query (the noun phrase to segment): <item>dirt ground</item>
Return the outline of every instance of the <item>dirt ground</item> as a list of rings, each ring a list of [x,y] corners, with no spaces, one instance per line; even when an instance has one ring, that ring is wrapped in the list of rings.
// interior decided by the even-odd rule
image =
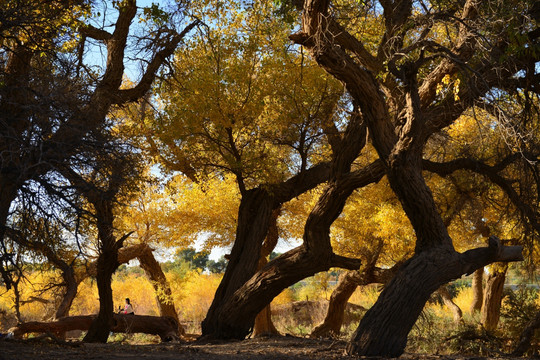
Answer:
[[[320,340],[300,338],[286,336],[268,338],[252,339],[241,341],[200,344],[196,343],[167,343],[147,345],[125,345],[113,343],[105,344],[90,344],[74,343],[60,344],[43,340],[33,340],[20,341],[10,340],[0,341],[0,360],[6,360],[19,359],[23,360],[34,359],[76,360],[81,359],[175,359],[219,360],[240,359],[266,360],[283,359],[315,359],[319,360],[342,359],[359,359],[344,354],[345,341]],[[485,360],[496,358],[489,358],[458,356],[430,356],[410,354],[405,354],[400,359],[409,360]]]

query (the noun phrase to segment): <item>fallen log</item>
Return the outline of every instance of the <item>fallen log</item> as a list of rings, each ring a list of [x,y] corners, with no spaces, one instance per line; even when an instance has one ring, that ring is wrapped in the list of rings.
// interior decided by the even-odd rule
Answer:
[[[181,339],[178,329],[178,325],[174,319],[168,316],[162,317],[142,315],[132,315],[114,314],[114,325],[111,329],[112,332],[121,333],[142,333],[156,335],[160,336],[162,342]],[[9,332],[12,332],[15,338],[20,338],[24,335],[30,333],[44,333],[61,334],[68,331],[77,330],[87,331],[96,315],[87,315],[83,316],[74,316],[64,317],[52,322],[30,322],[22,323],[17,326],[10,329]]]

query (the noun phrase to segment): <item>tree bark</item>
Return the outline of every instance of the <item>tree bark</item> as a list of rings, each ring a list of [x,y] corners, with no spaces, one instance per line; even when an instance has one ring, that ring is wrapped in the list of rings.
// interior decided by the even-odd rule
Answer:
[[[481,311],[482,307],[483,299],[483,280],[484,268],[480,268],[473,273],[472,285],[473,299],[471,304],[470,309],[471,314],[477,313]]]
[[[113,319],[114,311],[114,307],[111,284],[114,271],[118,268],[118,245],[113,233],[113,220],[114,218],[112,201],[100,199],[100,201],[91,197],[91,203],[93,199],[97,220],[98,234],[100,250],[97,262],[97,274],[96,279],[99,297],[100,308],[97,316],[92,323],[83,341],[88,342],[99,342],[106,343],[112,326],[114,325]]]
[[[114,332],[123,333],[143,333],[156,335],[160,336],[162,341],[168,341],[180,338],[177,329],[176,321],[169,317],[161,317],[137,315],[130,315],[114,314],[113,318],[114,322],[110,330]],[[13,332],[15,338],[19,338],[28,333],[44,333],[49,332],[55,334],[62,334],[68,331],[77,330],[85,331],[90,329],[96,318],[96,315],[79,316],[65,317],[52,322],[32,322],[22,323],[8,331]]]
[[[501,303],[502,301],[504,285],[506,277],[507,265],[505,264],[494,264],[487,278],[482,309],[481,323],[487,331],[493,331],[497,328],[500,316]]]
[[[246,192],[242,196],[238,214],[237,233],[224,276],[217,289],[214,298],[206,316],[201,325],[203,336],[213,336],[220,331],[219,316],[223,311],[223,306],[233,295],[235,291],[239,288],[255,273],[260,256],[262,244],[267,234],[274,205],[273,200],[266,190],[257,188]]]
[[[180,323],[178,316],[172,297],[172,292],[168,281],[160,265],[154,257],[151,249],[148,246],[143,253],[137,256],[141,267],[143,269],[150,280],[154,288],[159,309],[160,316],[165,317],[169,317],[175,320],[178,328],[178,332],[182,337],[185,333],[184,329]]]
[[[256,272],[263,242],[268,232],[273,211],[289,200],[315,187],[319,184],[328,179],[330,171],[328,164],[319,164],[294,176],[283,183],[261,186],[257,188],[245,191],[242,196],[238,213],[238,219],[236,236],[224,276],[219,285],[205,319],[202,323],[202,336],[209,337],[221,337],[220,313],[224,312],[223,308],[231,299],[237,290],[245,284]]]
[[[267,258],[271,253],[277,244],[279,237],[279,230],[277,222],[281,209],[277,209],[272,212],[271,221],[267,235],[262,247],[257,270],[261,269],[268,263]],[[280,334],[272,322],[271,313],[271,304],[269,304],[256,316],[252,336],[255,337]]]
[[[442,297],[443,302],[451,311],[453,315],[453,318],[454,322],[459,323],[463,321],[463,316],[462,311],[458,305],[454,302],[450,293],[446,285],[442,285],[438,290],[438,294]]]

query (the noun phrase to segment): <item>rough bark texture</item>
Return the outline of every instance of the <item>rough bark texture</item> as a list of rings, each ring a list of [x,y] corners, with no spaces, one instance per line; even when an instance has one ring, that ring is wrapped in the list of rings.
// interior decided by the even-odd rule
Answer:
[[[501,303],[503,294],[504,284],[506,277],[507,265],[503,264],[497,264],[492,267],[492,270],[487,277],[482,310],[481,322],[485,329],[489,331],[493,331],[497,328],[500,316]]]
[[[143,333],[161,336],[160,337],[162,341],[169,341],[180,338],[177,330],[177,323],[173,318],[167,317],[162,317],[135,315],[128,315],[114,314],[113,318],[114,322],[110,329],[111,331],[121,333]],[[96,315],[88,315],[84,316],[80,316],[64,317],[52,322],[31,322],[23,323],[9,330],[14,334],[15,338],[19,338],[28,333],[45,333],[62,334],[68,331],[77,330],[87,331],[95,321]]]
[[[388,179],[414,229],[416,236],[415,254],[401,268],[396,276],[385,288],[374,305],[362,319],[347,348],[348,354],[397,357],[404,351],[408,334],[431,294],[445,283],[495,261],[516,261],[522,259],[521,247],[504,247],[497,238],[491,236],[489,247],[470,250],[461,254],[456,252],[443,220],[438,212],[433,196],[422,175],[424,146],[431,135],[454,122],[464,111],[493,86],[500,83],[499,65],[484,68],[471,79],[470,91],[460,92],[460,99],[448,97],[439,103],[435,101],[437,85],[443,77],[456,75],[460,68],[458,63],[465,63],[474,55],[475,37],[466,23],[477,18],[479,2],[471,0],[464,3],[456,37],[451,50],[453,58],[445,58],[434,65],[418,84],[418,74],[426,59],[423,52],[419,59],[410,52],[403,56],[405,36],[413,8],[413,1],[381,2],[385,27],[375,57],[366,50],[361,41],[351,35],[332,17],[329,0],[306,0],[303,5],[302,30],[291,36],[292,40],[306,47],[319,65],[345,84],[347,90],[358,106],[368,127],[372,143],[385,166]],[[382,69],[388,63],[388,72]],[[398,68],[397,59],[402,60]],[[405,60],[410,54],[412,59]]]
[[[483,302],[483,280],[484,268],[480,268],[473,273],[472,286],[473,295],[473,299],[471,303],[470,310],[471,314],[478,313],[481,311]]]
[[[234,295],[256,272],[262,245],[270,225],[273,211],[289,200],[316,186],[327,179],[329,174],[329,164],[321,164],[308,169],[280,184],[267,185],[245,191],[242,196],[238,214],[237,232],[226,270],[223,278],[219,285],[206,317],[202,323],[202,335],[208,337],[238,337],[227,331],[222,331],[220,316]]]
[[[96,279],[99,297],[99,313],[92,323],[88,331],[83,340],[86,342],[107,342],[110,330],[114,323],[113,319],[114,307],[111,283],[113,274],[119,265],[118,260],[118,246],[115,238],[113,234],[113,221],[114,217],[112,209],[112,205],[110,201],[96,201],[95,206],[98,217],[98,229],[100,245],[100,251],[97,263],[97,274]]]
[[[256,270],[261,250],[261,246],[267,234],[272,212],[274,205],[271,196],[263,189],[253,189],[242,195],[238,216],[237,234],[235,240],[224,276],[219,285],[206,317],[202,323],[202,332],[203,336],[215,336],[219,337],[220,330],[219,317],[223,311],[222,307],[238,288],[244,284]]]
[[[445,285],[444,285],[439,288],[437,292],[441,297],[443,301],[443,302],[451,311],[453,315],[454,322],[459,323],[463,321],[463,314],[461,308],[454,302],[450,293]]]
[[[279,237],[279,230],[277,220],[281,212],[280,208],[273,211],[271,221],[267,235],[262,247],[257,271],[261,269],[268,263],[267,258],[271,253],[277,244]],[[271,304],[268,304],[256,317],[255,319],[252,336],[255,337],[262,336],[275,335],[280,334],[272,322],[271,313]]]
[[[332,161],[331,180],[308,217],[306,223],[302,245],[290,251],[271,261],[242,285],[222,307],[217,315],[219,320],[218,327],[214,329],[214,336],[222,338],[234,338],[243,339],[252,327],[256,316],[267,304],[285,288],[320,271],[326,271],[331,267],[340,267],[352,270],[356,270],[360,267],[361,261],[357,259],[351,259],[340,256],[333,253],[330,241],[330,226],[341,212],[349,195],[357,188],[378,181],[383,175],[382,162],[375,162],[362,169],[350,172],[351,165],[365,144],[366,129],[359,114],[355,112],[351,119],[340,143],[339,148]]]

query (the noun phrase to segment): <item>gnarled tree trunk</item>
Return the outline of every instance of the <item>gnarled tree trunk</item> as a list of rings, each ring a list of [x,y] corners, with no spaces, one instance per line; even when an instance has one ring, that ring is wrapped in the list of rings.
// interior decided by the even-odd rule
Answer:
[[[265,189],[252,189],[242,195],[238,216],[237,233],[224,276],[219,285],[205,319],[201,324],[203,336],[220,337],[221,332],[219,316],[223,311],[223,304],[233,296],[234,292],[244,284],[256,271],[261,251],[261,247],[268,231],[274,206],[273,199]]]
[[[505,264],[494,264],[491,268],[489,275],[487,277],[482,310],[481,322],[485,329],[489,331],[493,331],[497,328],[500,316],[500,312],[505,280],[506,278],[506,273],[508,266]]]
[[[56,310],[54,318],[57,319],[68,316],[72,304],[77,294],[78,287],[79,283],[75,277],[75,272],[72,266],[68,266],[67,268],[62,270],[62,276],[64,280],[65,288],[63,295],[62,300]]]
[[[271,221],[267,235],[262,247],[257,271],[261,269],[268,263],[267,258],[271,253],[277,244],[279,237],[279,230],[277,220],[282,210],[278,208],[273,211]],[[269,303],[256,317],[255,319],[252,336],[255,337],[280,334],[272,322],[271,313],[271,306]]]
[[[397,66],[397,58],[403,60],[401,50],[405,39],[398,34],[407,32],[406,27],[413,12],[413,1],[384,2],[383,6],[386,28],[376,58],[364,48],[363,44],[332,18],[329,0],[306,0],[303,4],[302,30],[290,37],[296,42],[306,47],[320,66],[345,84],[347,90],[358,106],[368,127],[372,143],[385,167],[391,188],[398,198],[416,234],[415,254],[400,269],[397,274],[384,289],[371,309],[365,314],[347,347],[348,354],[397,357],[403,353],[409,333],[430,295],[443,284],[493,262],[522,260],[521,247],[504,247],[497,238],[491,236],[489,247],[458,253],[454,248],[446,227],[439,213],[432,194],[423,177],[423,153],[425,145],[430,136],[452,123],[461,115],[468,104],[488,90],[486,86],[478,87],[470,93],[469,103],[455,102],[453,111],[430,108],[435,102],[436,86],[444,76],[452,76],[458,72],[458,65],[445,58],[424,79],[422,85],[417,84],[422,61],[408,60]],[[474,39],[468,27],[462,24],[458,30],[455,50],[461,62],[471,57]],[[475,1],[466,1],[463,11],[463,21],[475,18],[478,14]],[[394,78],[390,86],[379,78],[383,73]],[[389,73],[380,59],[387,55]]]
[[[331,225],[341,212],[349,195],[357,188],[377,181],[382,177],[383,171],[381,162],[375,162],[360,170],[351,172],[350,167],[365,143],[366,130],[359,114],[355,112],[350,121],[346,131],[333,160],[331,180],[306,221],[303,245],[291,250],[270,262],[254,275],[232,295],[230,299],[224,303],[218,315],[219,325],[214,335],[221,338],[235,338],[242,339],[246,336],[253,325],[256,315],[276,296],[285,288],[320,271],[326,271],[331,267],[341,267],[352,270],[357,270],[362,262],[356,259],[350,259],[334,254],[331,246],[329,233]]]
[[[110,330],[114,324],[113,320],[114,308],[111,283],[113,274],[119,265],[118,260],[118,248],[113,232],[113,214],[111,201],[104,201],[94,204],[98,218],[98,227],[100,246],[100,251],[97,262],[97,274],[96,279],[99,297],[99,312],[89,328],[83,340],[86,342],[107,342]]]
[[[263,186],[243,192],[239,209],[236,237],[223,278],[219,285],[205,319],[202,323],[202,335],[206,337],[221,338],[238,337],[237,332],[230,332],[224,329],[230,325],[222,325],[221,315],[226,312],[225,308],[238,291],[256,272],[263,242],[268,232],[272,216],[272,212],[284,203],[308,190],[313,188],[328,178],[329,170],[328,164],[320,164],[306,170],[282,183]],[[251,324],[241,337],[245,337],[253,325]]]

